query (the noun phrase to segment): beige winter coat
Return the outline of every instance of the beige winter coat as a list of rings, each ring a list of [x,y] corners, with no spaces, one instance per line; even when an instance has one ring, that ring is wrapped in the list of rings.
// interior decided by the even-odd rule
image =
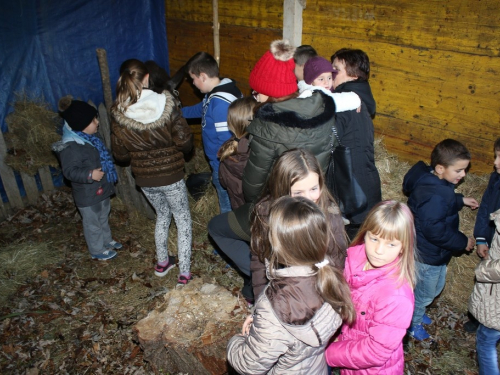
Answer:
[[[480,262],[475,270],[476,282],[472,293],[469,300],[469,310],[481,324],[491,329],[500,330],[500,309],[497,307],[500,306],[500,213],[500,209],[489,215],[490,219],[495,221],[496,229],[489,252],[489,258]]]
[[[304,310],[304,291],[311,299],[315,293],[311,282],[315,274],[310,267],[290,267],[275,271],[280,285],[280,295],[273,295],[273,279],[257,300],[253,323],[248,336],[236,335],[229,341],[227,349],[227,358],[229,362],[238,373],[251,375],[264,374],[282,374],[327,375],[327,367],[324,352],[329,340],[342,322],[341,318],[328,303],[322,303],[311,318],[301,324],[295,324],[285,323],[282,318],[292,315],[297,315],[298,310]],[[300,293],[302,298],[296,299]],[[270,299],[279,301],[273,303]],[[297,320],[296,317],[290,320]]]

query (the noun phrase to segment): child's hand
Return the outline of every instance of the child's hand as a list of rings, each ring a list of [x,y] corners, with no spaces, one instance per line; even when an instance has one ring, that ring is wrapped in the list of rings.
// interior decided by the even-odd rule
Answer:
[[[477,245],[477,249],[476,250],[477,254],[480,258],[487,259],[488,259],[489,249],[487,244],[479,244],[481,245]]]
[[[463,200],[465,205],[471,207],[469,208],[473,209],[473,210],[478,208],[479,207],[479,203],[473,198],[469,197],[464,197]]]
[[[101,181],[104,175],[104,172],[102,172],[101,168],[97,168],[99,169],[94,169],[92,172],[92,179],[95,181]]]
[[[468,237],[468,242],[467,246],[465,250],[470,252],[471,251],[472,251],[475,245],[475,239],[472,237]]]
[[[361,111],[361,104],[356,110],[357,113],[360,113]]]
[[[242,335],[247,336],[248,336],[250,329],[251,324],[252,326],[253,320],[253,315],[249,315],[246,319],[244,323],[243,324],[242,331]]]

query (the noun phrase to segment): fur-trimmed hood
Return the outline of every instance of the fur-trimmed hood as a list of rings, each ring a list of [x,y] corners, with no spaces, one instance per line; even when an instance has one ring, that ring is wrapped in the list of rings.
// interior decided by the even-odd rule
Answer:
[[[255,118],[265,122],[272,122],[284,127],[290,127],[304,129],[311,129],[322,125],[332,120],[335,115],[335,106],[334,102],[324,94],[316,91],[313,95],[307,98],[297,98],[278,103],[271,103],[263,105],[255,114]]]
[[[166,123],[170,121],[176,102],[172,94],[166,90],[162,94],[158,94],[150,90],[144,90],[142,95],[138,102],[133,105],[138,107],[133,109],[137,112],[141,107],[146,111],[148,111],[148,107],[152,106],[157,107],[154,109],[149,108],[151,115],[154,119],[154,121],[144,123],[135,119],[128,117],[127,115],[130,109],[130,107],[124,112],[120,111],[116,106],[111,111],[112,116],[118,124],[132,130],[137,131],[150,130],[162,127]],[[159,118],[154,115],[156,108],[162,104],[164,100],[164,105]],[[146,99],[148,103],[146,105]]]

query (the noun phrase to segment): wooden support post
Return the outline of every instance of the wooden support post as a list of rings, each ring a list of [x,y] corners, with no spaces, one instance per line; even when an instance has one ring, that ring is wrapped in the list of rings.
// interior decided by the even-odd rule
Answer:
[[[220,49],[219,32],[220,26],[218,18],[218,0],[213,0],[213,26],[214,48],[214,57],[218,64],[219,66],[220,64]]]
[[[109,115],[109,112],[113,103],[111,86],[110,82],[109,67],[108,65],[106,51],[99,47],[96,51],[99,65],[101,74],[101,78],[103,87],[103,92],[105,104]]]
[[[284,0],[283,11],[283,38],[289,40],[291,44],[297,47],[302,44],[302,13],[306,6],[306,0]]]

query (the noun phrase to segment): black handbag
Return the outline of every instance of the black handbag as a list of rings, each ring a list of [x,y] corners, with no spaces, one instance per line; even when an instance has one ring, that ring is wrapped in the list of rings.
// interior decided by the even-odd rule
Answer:
[[[332,148],[328,167],[325,176],[325,182],[330,192],[334,197],[338,203],[342,212],[346,218],[350,219],[355,215],[366,209],[367,205],[367,198],[361,187],[354,176],[351,151],[349,147],[342,145],[338,136],[335,126],[332,129],[334,138],[332,138]]]

